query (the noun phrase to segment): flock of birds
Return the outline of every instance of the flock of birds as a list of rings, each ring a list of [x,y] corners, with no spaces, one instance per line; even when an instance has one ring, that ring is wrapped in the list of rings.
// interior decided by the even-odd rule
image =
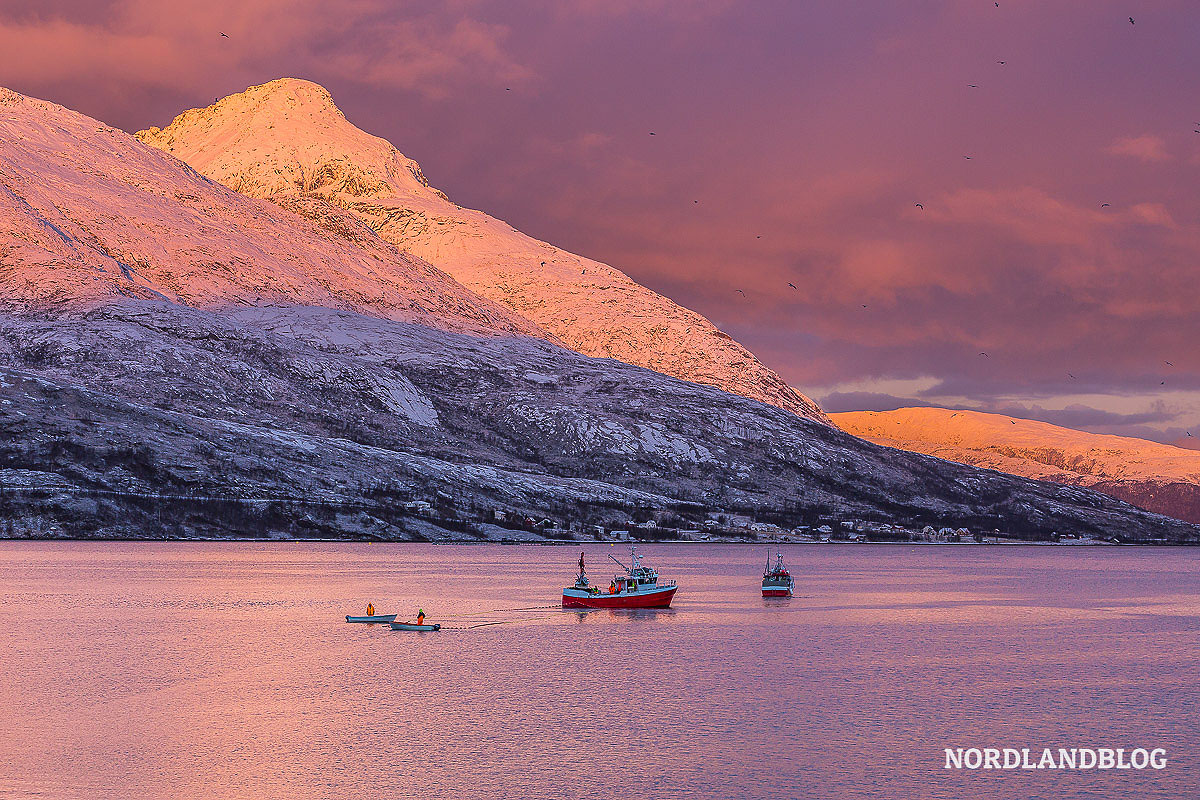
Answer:
[[[734,289],[744,299],[749,299],[745,291],[740,288]],[[923,202],[915,202],[914,207],[922,211],[926,210]],[[798,287],[792,282],[787,282],[787,286],[794,291],[798,291]],[[1111,207],[1111,203],[1103,202],[1098,206],[1102,209]],[[1067,377],[1073,381],[1079,380],[1074,374],[1067,372]],[[997,60],[996,64],[1003,66],[1007,65],[1007,60]],[[966,85],[972,89],[977,89],[980,85],[972,83]],[[1131,15],[1128,19],[1131,25],[1136,25],[1135,19]],[[964,154],[963,159],[972,161],[973,156]],[[1200,134],[1200,123],[1196,123],[1197,127],[1195,133]],[[656,131],[648,131],[649,136],[656,136]],[[869,309],[868,304],[860,304],[862,309]],[[989,357],[985,351],[978,354],[983,357]],[[1165,379],[1159,382],[1161,387],[1166,385]],[[1170,361],[1164,362],[1167,366],[1173,366]],[[693,203],[699,205],[699,199],[694,199]],[[757,234],[755,238],[760,240],[762,236]],[[995,2],[995,7],[999,8],[999,2]],[[1192,437],[1191,433],[1187,431],[1187,436]],[[511,91],[511,88],[506,88],[506,91]],[[546,266],[544,261],[541,266]]]
[[[922,202],[915,202],[914,207],[924,212],[925,207]],[[1103,202],[1098,206],[1102,209],[1111,207],[1111,203]],[[799,291],[794,283],[788,281],[787,286],[793,290]],[[1068,371],[1067,375],[1070,380],[1078,380],[1075,375]],[[997,60],[996,63],[1001,66],[1007,65],[1007,60]],[[980,85],[972,83],[966,85],[972,89],[977,89]],[[1128,18],[1130,25],[1136,25],[1135,20],[1132,16]],[[1195,132],[1200,135],[1200,122],[1197,122]],[[736,289],[745,299],[747,294],[741,289]],[[972,161],[972,156],[964,154],[963,159]],[[979,356],[988,357],[987,352],[981,352]],[[1165,379],[1159,382],[1161,387],[1166,385]],[[1167,366],[1173,367],[1172,362],[1164,361]],[[862,309],[868,309],[868,304],[861,304]],[[995,7],[999,8],[999,2],[995,2]],[[1191,433],[1187,431],[1187,437],[1192,437]],[[755,239],[761,239],[761,235],[757,235]],[[650,132],[651,137],[656,134],[654,132]],[[698,204],[700,200],[693,200]]]

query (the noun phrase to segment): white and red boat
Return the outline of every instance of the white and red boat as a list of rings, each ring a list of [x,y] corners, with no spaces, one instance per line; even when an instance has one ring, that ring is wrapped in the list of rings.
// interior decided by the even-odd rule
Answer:
[[[677,589],[675,581],[659,582],[657,570],[641,565],[635,546],[631,544],[631,565],[627,566],[611,555],[609,557],[625,570],[625,574],[617,574],[607,588],[591,586],[584,570],[584,560],[582,552],[579,561],[579,574],[574,585],[563,589],[562,608],[668,608]]]
[[[768,550],[767,564],[764,571],[762,583],[762,597],[792,597],[794,588],[794,578],[783,564],[782,553],[777,553],[775,565],[772,567]]]

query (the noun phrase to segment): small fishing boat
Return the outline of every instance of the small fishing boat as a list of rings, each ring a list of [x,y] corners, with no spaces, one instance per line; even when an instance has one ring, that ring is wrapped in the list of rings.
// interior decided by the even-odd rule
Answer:
[[[574,585],[563,589],[562,608],[668,608],[677,589],[675,581],[659,582],[658,573],[655,569],[641,565],[635,546],[631,544],[631,563],[628,567],[611,555],[609,557],[627,572],[615,576],[607,589],[591,586],[585,573],[583,553],[580,557],[578,577]]]
[[[424,631],[426,632],[439,631],[441,627],[440,624],[420,624],[408,622],[397,622],[393,621],[389,623],[392,631]]]
[[[768,549],[767,563],[764,572],[761,587],[763,597],[793,597],[794,583],[794,578],[784,565],[781,552],[777,553],[775,565],[772,567],[770,560],[770,554]]]
[[[346,615],[346,622],[351,623],[389,623],[393,621],[397,615],[395,614],[387,615],[368,615],[360,616]]]

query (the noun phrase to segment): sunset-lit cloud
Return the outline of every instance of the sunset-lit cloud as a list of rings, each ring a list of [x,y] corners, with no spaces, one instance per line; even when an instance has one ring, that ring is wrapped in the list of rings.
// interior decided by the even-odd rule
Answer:
[[[1167,152],[1166,143],[1161,137],[1150,134],[1135,137],[1122,137],[1113,142],[1106,150],[1109,154],[1127,156],[1150,162],[1167,161],[1171,159],[1171,155]]]
[[[12,87],[89,84],[97,94],[170,90],[181,93],[216,93],[243,83],[260,82],[284,75],[316,74],[383,89],[402,90],[442,99],[461,85],[523,83],[535,74],[507,49],[508,25],[472,18],[470,4],[458,3],[431,8],[427,3],[355,0],[333,4],[311,0],[261,0],[163,4],[144,0],[111,0],[95,3],[49,2],[36,13],[0,6],[0,74]]]

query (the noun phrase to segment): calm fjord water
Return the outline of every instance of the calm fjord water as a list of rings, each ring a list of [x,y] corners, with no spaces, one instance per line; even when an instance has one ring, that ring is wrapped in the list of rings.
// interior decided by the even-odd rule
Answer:
[[[682,585],[674,610],[654,612],[494,611],[555,604],[571,577],[579,548],[278,543],[0,543],[0,796],[51,798],[858,798],[1182,798],[1200,795],[1200,575],[1200,549],[812,545],[783,548],[797,578],[797,598],[765,601],[757,593],[766,547],[671,545],[645,546],[646,560]],[[943,747],[1166,747],[1169,765],[1160,772],[946,772]],[[379,611],[413,615],[418,605],[449,627],[504,623],[434,634],[391,633],[386,627],[346,625],[343,614],[361,611],[370,599]],[[593,579],[606,581],[616,567],[604,557],[627,550],[585,544]]]

